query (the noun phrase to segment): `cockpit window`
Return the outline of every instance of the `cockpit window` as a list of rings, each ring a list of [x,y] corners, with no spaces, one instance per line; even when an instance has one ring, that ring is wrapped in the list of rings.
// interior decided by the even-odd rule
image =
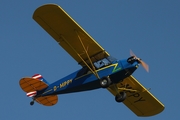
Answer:
[[[96,68],[97,69],[107,66],[111,64],[116,61],[118,60],[116,59],[111,56],[108,57],[103,59],[102,59],[96,62],[94,62],[94,65]]]
[[[94,62],[94,66],[98,69],[108,65],[112,63],[106,58],[103,59],[96,62]]]
[[[98,69],[109,65],[117,61],[117,59],[116,59],[111,56],[110,56],[106,58],[105,58],[93,63],[96,69]],[[91,72],[87,66],[85,67],[84,67],[80,70],[78,71],[77,76],[78,77],[86,74]]]

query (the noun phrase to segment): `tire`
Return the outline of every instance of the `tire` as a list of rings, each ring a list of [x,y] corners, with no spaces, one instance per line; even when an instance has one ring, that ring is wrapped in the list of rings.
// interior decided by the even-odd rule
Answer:
[[[116,103],[117,102],[119,103],[122,102],[126,99],[126,93],[125,92],[121,92],[115,96]]]
[[[109,87],[112,82],[111,81],[109,77],[104,77],[100,79],[100,84],[102,88],[106,88]]]
[[[31,101],[30,104],[31,106],[34,105],[34,101]]]

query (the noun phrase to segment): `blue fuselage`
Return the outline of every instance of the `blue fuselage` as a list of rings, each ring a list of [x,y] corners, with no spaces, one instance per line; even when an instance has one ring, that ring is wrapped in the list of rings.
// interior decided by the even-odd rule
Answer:
[[[38,96],[45,96],[49,95],[62,94],[67,93],[84,91],[91,90],[99,88],[101,88],[99,80],[93,73],[86,68],[83,68],[79,70],[57,81],[49,85],[48,88],[44,89],[45,90],[38,91]],[[125,60],[121,60],[113,62],[111,65],[105,66],[97,70],[97,72],[100,78],[107,76],[109,76],[109,77],[113,83],[117,83],[130,75],[137,69],[139,63],[138,62],[134,62],[133,64],[128,63],[126,59]]]

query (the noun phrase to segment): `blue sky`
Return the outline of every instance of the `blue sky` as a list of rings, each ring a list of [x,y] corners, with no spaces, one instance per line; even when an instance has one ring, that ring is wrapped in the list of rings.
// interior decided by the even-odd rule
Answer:
[[[0,64],[1,82],[0,86],[1,90],[0,95],[0,119],[3,120],[40,120],[38,119],[48,120],[52,119],[69,120],[75,119],[80,120],[110,120],[115,120],[119,119],[128,120],[130,119],[137,120],[145,119],[150,120],[169,119],[176,120],[180,119],[179,115],[180,97],[178,90],[180,84],[179,79],[180,57],[179,53],[180,41],[180,2],[176,0],[171,1],[167,0],[112,0],[90,0],[92,1],[82,0],[36,0],[27,1],[21,0],[0,0],[0,56],[1,54]],[[146,88],[151,88],[151,93],[155,95],[166,107],[163,112],[155,116],[147,118],[141,118],[136,116],[123,104],[116,103],[113,96],[106,89],[100,89],[92,91],[71,94],[59,95],[59,99],[58,104],[52,107],[46,107],[35,103],[34,107],[29,105],[31,99],[26,96],[19,86],[19,81],[22,77],[31,76],[36,73],[42,74],[46,80],[51,83],[81,68],[71,56],[66,53],[32,18],[33,13],[36,8],[47,3],[55,3],[59,5],[76,21],[111,55],[119,59],[129,58],[129,50],[131,49],[150,66],[150,72],[148,73],[141,67],[134,73],[134,77],[138,79]]]

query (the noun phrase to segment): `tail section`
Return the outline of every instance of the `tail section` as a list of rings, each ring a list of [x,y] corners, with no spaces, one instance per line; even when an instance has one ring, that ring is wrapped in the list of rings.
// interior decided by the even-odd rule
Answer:
[[[37,91],[31,91],[33,92],[28,92],[26,95],[29,97],[33,97],[37,95]]]
[[[42,75],[38,74],[36,74],[32,76],[32,78],[37,79],[42,81],[48,85],[50,84],[44,79]]]
[[[48,87],[49,84],[48,83],[42,76],[43,75],[37,74],[32,77],[28,77],[22,78],[19,82],[20,86],[22,89],[23,90],[28,93],[29,92],[35,91],[39,91],[47,87]]]
[[[56,104],[58,100],[58,99],[57,95],[46,96],[42,97],[37,97],[41,95],[37,95],[38,91],[39,91],[48,87],[49,85],[49,83],[44,79],[42,75],[38,74],[36,74],[31,77],[27,77],[23,78],[19,81],[20,86],[25,93],[26,91],[26,95],[29,97],[32,97],[33,99],[33,101],[29,104],[33,105],[34,104],[34,100],[38,101],[37,102],[46,106],[51,106]]]

